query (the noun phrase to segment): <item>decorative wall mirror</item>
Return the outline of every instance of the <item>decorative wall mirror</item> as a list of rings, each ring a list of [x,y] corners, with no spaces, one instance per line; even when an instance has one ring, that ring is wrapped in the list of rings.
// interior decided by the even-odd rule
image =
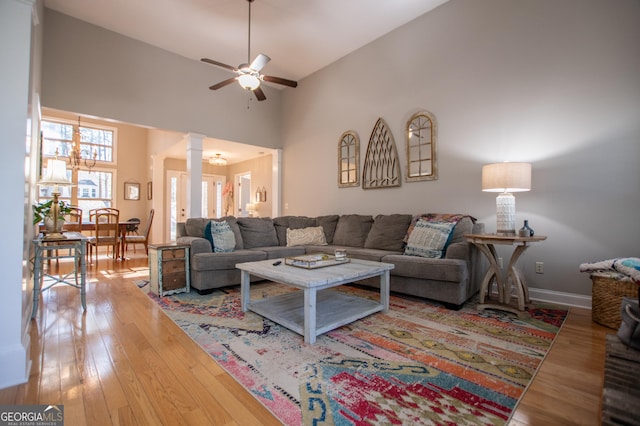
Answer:
[[[431,113],[425,112],[420,112],[413,115],[407,123],[406,130],[407,174],[406,181],[437,180],[436,143],[437,135],[437,127],[435,118]]]
[[[359,139],[357,134],[353,131],[346,131],[341,135],[338,147],[338,169],[339,173],[338,178],[338,187],[351,187],[359,185],[358,176],[359,178]]]

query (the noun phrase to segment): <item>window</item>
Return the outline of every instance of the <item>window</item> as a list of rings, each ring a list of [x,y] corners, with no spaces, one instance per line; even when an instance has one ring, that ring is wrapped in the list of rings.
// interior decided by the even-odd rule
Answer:
[[[112,207],[112,203],[113,173],[109,171],[95,170],[90,171],[84,170],[78,170],[78,199],[77,204],[83,211],[83,219],[89,220],[88,212],[93,209],[107,207]]]
[[[41,123],[42,139],[41,147],[42,153],[43,175],[46,170],[46,160],[57,155],[58,159],[66,160],[68,177],[73,183],[74,187],[62,187],[59,199],[83,209],[83,220],[89,220],[89,210],[102,207],[113,207],[113,187],[115,170],[110,169],[116,166],[114,159],[117,133],[115,128],[93,124],[72,123],[61,119],[50,119],[44,118]],[[51,197],[52,188],[40,187],[39,192],[40,201],[45,201]],[[80,158],[74,158],[74,150],[80,153]]]
[[[95,154],[96,161],[106,163],[114,163],[113,156],[115,132],[114,129],[93,124],[90,125],[72,124],[61,121],[57,121],[43,120],[41,126],[43,139],[42,140],[42,149],[43,157],[52,157],[56,155],[56,150],[59,158],[71,158],[74,147],[79,146],[81,157],[88,160],[89,164]],[[85,165],[81,163],[80,166]]]

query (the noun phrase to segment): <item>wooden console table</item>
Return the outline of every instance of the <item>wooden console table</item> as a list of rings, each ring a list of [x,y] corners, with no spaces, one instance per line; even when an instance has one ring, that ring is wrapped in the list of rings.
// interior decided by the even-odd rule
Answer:
[[[477,306],[478,311],[488,308],[502,310],[514,313],[520,317],[524,315],[526,305],[530,303],[529,294],[523,273],[515,267],[519,258],[530,245],[546,240],[547,236],[520,237],[515,235],[479,234],[468,234],[464,236],[466,240],[472,243],[485,255],[489,262],[489,267],[482,282],[480,292],[480,302]],[[500,267],[495,245],[516,245],[512,254],[507,268],[504,274]],[[498,303],[485,303],[485,297],[489,297],[490,284],[495,281],[497,285],[498,293]],[[511,293],[509,284],[510,280],[516,291],[517,307],[511,306]]]
[[[84,311],[86,311],[86,251],[87,237],[78,232],[66,232],[62,235],[65,238],[48,240],[41,235],[36,239],[32,241],[35,250],[34,265],[34,279],[33,304],[31,318],[35,318],[38,308],[40,294],[57,284],[65,284],[80,289],[81,302]],[[74,258],[74,267],[73,271],[61,277],[52,275],[43,271],[43,263],[44,259],[59,259],[61,258]],[[43,280],[45,276],[55,281],[46,287],[42,288]],[[80,269],[80,283],[78,283],[78,266]],[[71,283],[70,279],[70,275],[74,275],[75,281]],[[53,251],[70,254],[52,254]]]

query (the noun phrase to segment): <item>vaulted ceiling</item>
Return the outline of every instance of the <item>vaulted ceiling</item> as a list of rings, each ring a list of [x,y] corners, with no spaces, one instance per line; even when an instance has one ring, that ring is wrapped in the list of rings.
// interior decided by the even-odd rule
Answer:
[[[262,52],[273,59],[265,68],[265,73],[295,80],[299,80],[438,6],[448,0],[255,0],[251,7],[251,58]],[[46,7],[87,22],[195,60],[206,57],[234,66],[247,62],[248,4],[247,0],[45,0]]]

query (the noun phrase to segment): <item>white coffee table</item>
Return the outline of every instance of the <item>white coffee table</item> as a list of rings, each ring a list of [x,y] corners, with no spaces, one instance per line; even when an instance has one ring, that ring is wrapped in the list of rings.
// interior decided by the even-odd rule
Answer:
[[[284,259],[270,259],[268,260],[236,264],[236,268],[241,269],[241,299],[243,312],[250,310],[304,336],[304,342],[314,344],[317,336],[334,329],[379,311],[386,312],[389,307],[389,271],[394,268],[393,264],[353,259],[347,263],[315,269],[307,269],[294,266],[285,265]],[[376,276],[380,276],[380,301],[370,300],[327,289],[359,280]],[[298,288],[303,290],[263,299],[250,300],[250,275],[252,275]],[[279,260],[280,264],[274,265]]]

